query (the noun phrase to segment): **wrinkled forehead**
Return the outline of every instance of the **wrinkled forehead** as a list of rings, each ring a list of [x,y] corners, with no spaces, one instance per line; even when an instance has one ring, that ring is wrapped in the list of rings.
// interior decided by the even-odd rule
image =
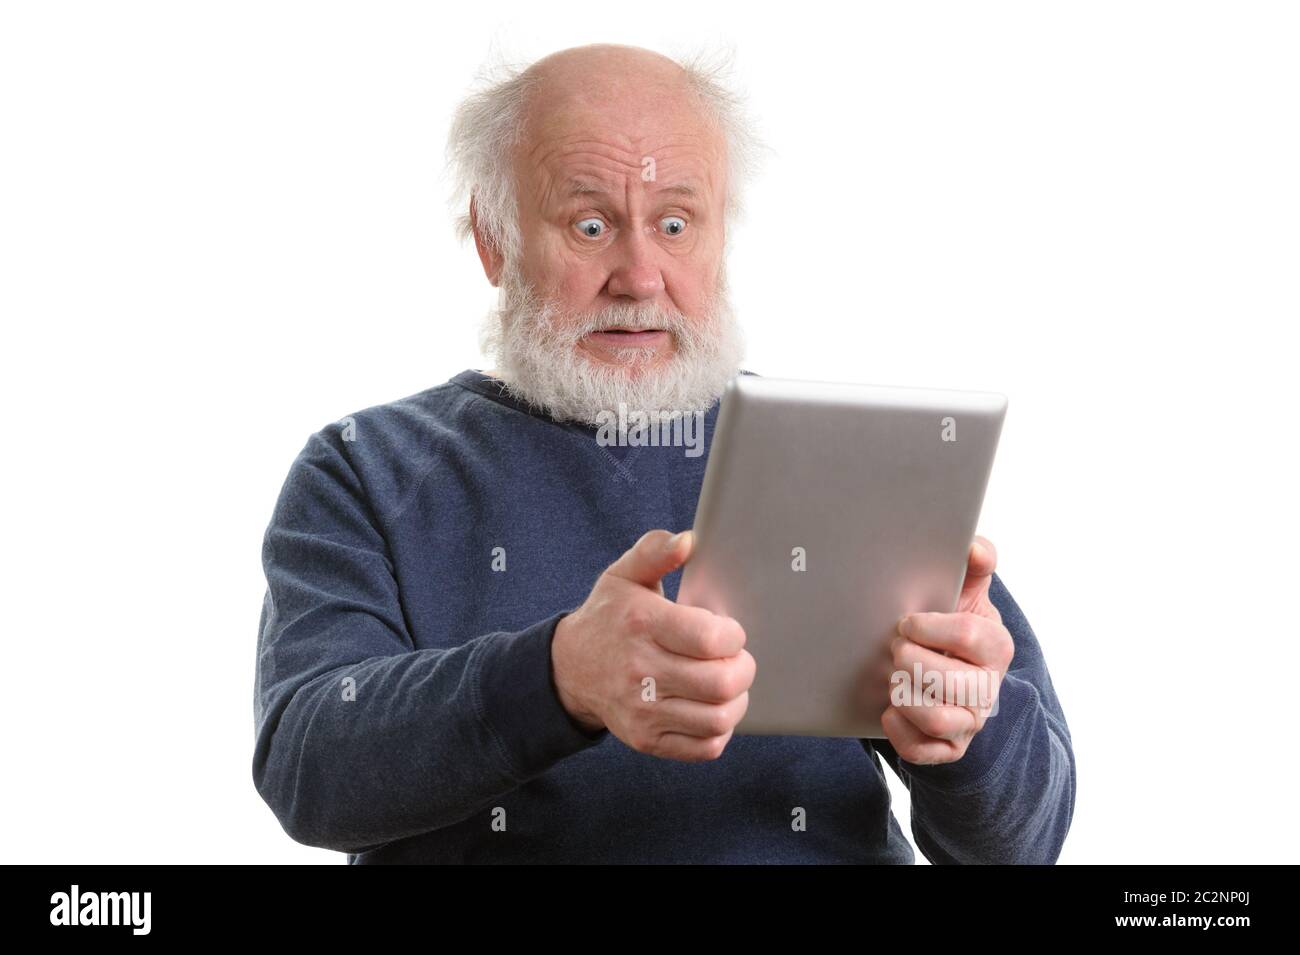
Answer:
[[[532,98],[516,156],[516,171],[525,190],[541,201],[555,200],[576,181],[618,186],[629,179],[648,184],[689,182],[705,202],[719,198],[726,186],[724,139],[693,96],[679,85],[636,81],[627,77],[602,84],[589,83],[557,90],[542,87]]]

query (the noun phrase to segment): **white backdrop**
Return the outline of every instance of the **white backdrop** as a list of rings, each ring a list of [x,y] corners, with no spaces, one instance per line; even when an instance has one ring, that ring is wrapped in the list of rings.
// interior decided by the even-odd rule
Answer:
[[[288,466],[311,432],[357,409],[411,394],[482,362],[476,326],[494,299],[471,247],[455,242],[440,174],[450,113],[494,45],[521,59],[597,40],[675,51],[703,43],[735,48],[738,80],[774,154],[752,189],[730,272],[751,348],[745,366],[765,375],[1000,390],[1011,403],[980,529],[1000,550],[999,572],[1037,631],[1072,730],[1080,775],[1076,814],[1061,862],[1245,862],[1294,860],[1296,610],[1296,324],[1300,317],[1300,15],[1291,3],[1144,2],[780,5],[758,16],[750,4],[317,3],[8,3],[0,8],[0,302],[3,315],[4,541],[3,845],[9,862],[343,862],[343,855],[292,843],[252,787],[252,676],[261,597],[260,539]],[[895,807],[907,829],[906,790],[895,785]]]

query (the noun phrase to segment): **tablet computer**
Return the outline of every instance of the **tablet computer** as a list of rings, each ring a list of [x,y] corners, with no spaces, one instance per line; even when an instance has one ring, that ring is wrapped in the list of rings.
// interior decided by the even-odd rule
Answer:
[[[1008,402],[1000,393],[788,380],[742,374],[732,380],[722,398],[694,522],[695,547],[683,570],[676,601],[734,617],[742,625],[757,666],[746,712],[736,733],[884,738],[880,718],[888,707],[892,661],[889,645],[900,617],[915,611],[955,611]]]

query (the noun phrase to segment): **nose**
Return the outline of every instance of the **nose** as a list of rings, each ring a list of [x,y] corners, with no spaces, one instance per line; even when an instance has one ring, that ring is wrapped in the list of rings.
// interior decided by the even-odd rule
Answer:
[[[665,287],[662,273],[655,259],[656,250],[645,234],[636,230],[629,230],[619,237],[615,248],[610,251],[617,257],[607,282],[607,292],[612,297],[627,297],[639,301],[655,298]]]

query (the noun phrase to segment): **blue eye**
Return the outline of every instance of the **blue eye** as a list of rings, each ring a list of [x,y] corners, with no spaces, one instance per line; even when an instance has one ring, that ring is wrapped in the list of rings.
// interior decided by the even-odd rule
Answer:
[[[681,234],[686,227],[686,221],[682,218],[678,216],[669,216],[661,220],[661,225],[666,233],[673,236]]]
[[[597,238],[604,232],[604,223],[598,218],[588,218],[577,222],[577,227],[587,238]]]

